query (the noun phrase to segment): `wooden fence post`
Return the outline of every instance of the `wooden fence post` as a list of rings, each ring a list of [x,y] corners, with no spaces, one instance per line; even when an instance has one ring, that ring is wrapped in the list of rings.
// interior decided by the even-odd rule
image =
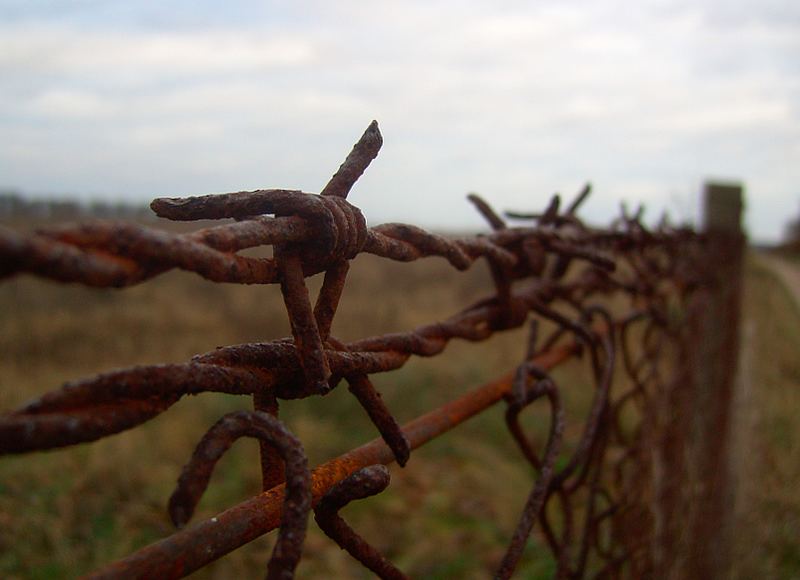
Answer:
[[[683,577],[709,579],[729,577],[731,560],[731,533],[734,493],[730,459],[734,450],[730,447],[735,380],[738,363],[742,276],[745,237],[741,227],[743,187],[738,184],[706,183],[704,190],[704,232],[708,237],[706,271],[712,282],[711,291],[701,294],[691,313],[692,347],[689,352],[691,400],[689,438],[687,450],[690,509],[687,515],[687,552]]]

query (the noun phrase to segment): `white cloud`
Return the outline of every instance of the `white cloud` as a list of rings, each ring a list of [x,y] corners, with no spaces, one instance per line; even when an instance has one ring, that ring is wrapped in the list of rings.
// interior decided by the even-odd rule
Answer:
[[[719,1],[641,3],[596,0],[591,2],[504,3],[502,11],[489,3],[421,2],[317,3],[305,14],[283,13],[278,26],[267,20],[154,31],[138,26],[106,26],[80,21],[0,24],[0,132],[13,138],[0,148],[0,177],[23,189],[113,189],[141,195],[167,190],[186,193],[276,185],[319,189],[369,121],[378,117],[385,132],[386,148],[354,192],[372,221],[383,219],[459,224],[478,223],[462,194],[477,189],[506,207],[544,202],[551,190],[577,188],[585,178],[597,183],[597,197],[586,208],[604,215],[616,208],[619,196],[644,199],[656,210],[675,192],[686,196],[708,174],[724,174],[770,190],[770,199],[796,199],[800,170],[789,154],[800,141],[800,16],[788,4],[739,1],[735,9]],[[768,219],[751,220],[762,238],[779,234]],[[752,211],[770,215],[769,204],[756,204]]]
[[[46,91],[36,96],[29,102],[24,104],[23,109],[35,116],[40,116],[58,119],[73,119],[107,117],[119,111],[118,103],[90,92],[70,89],[59,88]]]
[[[152,33],[138,31],[117,33],[88,30],[75,30],[58,26],[17,27],[6,25],[0,28],[0,70],[29,73],[55,73],[65,75],[100,74],[109,75],[136,73],[149,76],[177,75],[183,77],[190,75],[209,75],[227,72],[258,71],[272,68],[305,66],[314,62],[316,50],[311,39],[300,39],[285,35],[262,35],[237,31]]]

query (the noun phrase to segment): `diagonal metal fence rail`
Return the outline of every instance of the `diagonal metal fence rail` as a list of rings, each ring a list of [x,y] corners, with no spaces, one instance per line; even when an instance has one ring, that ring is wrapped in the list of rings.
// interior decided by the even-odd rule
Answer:
[[[590,228],[576,214],[590,192],[588,186],[564,209],[557,195],[541,213],[499,215],[477,195],[469,198],[491,227],[491,233],[456,239],[440,236],[411,225],[392,223],[370,228],[360,210],[346,200],[348,192],[379,151],[383,140],[374,121],[320,194],[277,189],[152,201],[155,214],[175,221],[235,219],[182,235],[131,223],[99,222],[46,228],[27,234],[0,227],[0,279],[23,273],[96,287],[129,287],[177,267],[216,282],[280,285],[293,336],[275,341],[220,347],[184,363],[131,367],[72,382],[0,417],[0,454],[32,453],[92,441],[135,427],[166,411],[184,395],[219,392],[253,397],[255,410],[226,414],[205,433],[185,467],[167,505],[177,532],[95,572],[93,578],[180,578],[276,528],[278,539],[266,566],[268,578],[291,578],[300,559],[310,512],[326,535],[381,578],[406,577],[337,514],[347,503],[380,493],[390,484],[385,464],[413,465],[412,451],[497,403],[505,404],[508,430],[534,473],[527,501],[496,570],[496,578],[511,578],[528,541],[543,541],[553,553],[558,577],[648,577],[665,568],[687,542],[673,514],[691,515],[695,501],[684,491],[693,471],[686,454],[689,426],[676,412],[694,404],[686,392],[693,358],[690,317],[696,295],[713,295],[716,279],[710,275],[707,236],[662,222],[654,230],[643,226],[641,212],[623,214],[606,229]],[[496,292],[445,319],[408,331],[342,342],[330,333],[351,260],[361,252],[403,262],[439,255],[460,271],[483,259],[489,266]],[[369,377],[401,368],[412,357],[435,357],[453,340],[481,341],[526,324],[530,329],[527,350],[516,370],[404,425],[399,425]],[[381,437],[310,471],[302,444],[280,420],[278,400],[321,396],[345,381]],[[259,439],[264,492],[206,521],[188,524],[218,461],[241,436]],[[563,389],[550,370],[579,357],[590,367],[592,400],[578,439],[566,453]],[[544,441],[532,441],[524,427],[523,411],[539,399],[549,408],[549,433]],[[324,281],[313,305],[304,279],[324,271]],[[272,258],[249,257],[240,250],[272,245]],[[555,323],[555,331],[538,332],[543,320]]]

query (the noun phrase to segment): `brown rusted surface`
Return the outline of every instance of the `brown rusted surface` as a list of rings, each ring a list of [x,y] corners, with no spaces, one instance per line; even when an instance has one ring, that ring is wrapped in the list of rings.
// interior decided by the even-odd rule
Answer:
[[[497,578],[510,578],[516,568],[535,522],[539,518],[552,482],[555,464],[561,445],[565,425],[564,414],[558,389],[549,376],[539,367],[533,363],[529,362],[520,366],[515,376],[506,416],[508,427],[527,459],[538,473],[538,478],[529,496],[507,550],[495,576]],[[542,397],[546,397],[550,405],[551,415],[549,436],[540,460],[519,424],[519,414],[524,408]],[[536,381],[533,385],[526,385],[531,377],[535,377]]]
[[[378,127],[377,121],[373,120],[357,143],[353,147],[343,163],[322,191],[320,195],[346,198],[350,190],[372,161],[376,158],[383,143],[383,139]]]
[[[387,445],[392,449],[395,459],[400,466],[405,466],[409,458],[410,452],[410,445],[397,422],[383,401],[379,393],[366,375],[355,375],[348,378],[350,392],[355,396],[377,428]]]
[[[269,562],[267,578],[275,580],[292,576],[301,556],[308,515],[311,505],[310,476],[304,451],[301,442],[279,421],[268,413],[239,411],[224,416],[210,429],[199,443],[190,461],[184,468],[169,502],[169,512],[173,522],[179,529],[188,521],[207,486],[216,463],[235,441],[242,436],[255,437],[271,446],[279,453],[285,464],[285,494],[281,508],[281,521],[279,534]]]
[[[281,485],[223,512],[211,519],[187,527],[166,538],[148,546],[90,576],[90,578],[137,578],[160,577],[179,578],[192,572],[279,526],[285,486]],[[512,375],[508,374],[404,425],[403,430],[411,449],[415,449],[449,431],[502,400],[511,391]],[[395,461],[394,453],[382,439],[376,439],[314,469],[311,476],[312,501],[314,506],[334,486],[362,468],[377,464],[389,465]],[[540,368],[551,368],[568,360],[575,352],[576,346],[569,343],[542,355],[534,361]]]
[[[260,459],[262,478],[262,491],[268,490],[284,481],[284,462],[280,454],[275,448],[267,442],[259,439]],[[253,394],[253,402],[254,410],[265,412],[277,418],[279,414],[279,404],[277,399],[272,393],[260,391]]]
[[[372,571],[382,579],[403,580],[407,577],[372,546],[360,536],[338,515],[338,511],[354,500],[363,499],[378,494],[390,484],[389,470],[384,465],[373,465],[359,470],[342,481],[334,485],[322,498],[315,509],[315,520],[324,533],[332,539],[365,567]]]
[[[67,383],[59,390],[51,392],[2,418],[0,422],[0,453],[14,453],[50,449],[98,439],[136,426],[156,416],[167,409],[183,395],[205,392],[223,392],[233,394],[250,394],[259,389],[262,381],[257,373],[243,368],[228,368],[212,365],[189,363],[134,368],[101,374],[93,378]]]
[[[534,472],[531,490],[496,575],[504,579],[513,574],[534,531],[552,552],[558,578],[592,575],[650,577],[669,554],[683,551],[670,514],[692,509],[680,487],[689,472],[682,450],[688,425],[672,418],[687,405],[685,378],[686,311],[698,310],[697,295],[711,301],[725,281],[710,275],[706,237],[663,221],[653,230],[642,224],[642,207],[632,214],[625,209],[607,229],[588,226],[576,214],[591,190],[587,185],[565,208],[556,194],[541,213],[505,213],[523,225],[509,223],[477,194],[468,197],[492,229],[485,235],[452,239],[406,224],[390,223],[369,228],[362,212],[346,197],[380,150],[383,138],[373,121],[320,195],[285,189],[268,189],[196,197],[155,199],[150,206],[161,217],[178,221],[236,219],[183,235],[132,224],[101,222],[45,228],[25,235],[0,227],[0,279],[24,273],[103,288],[134,285],[173,269],[189,271],[216,282],[280,285],[293,336],[273,341],[224,346],[180,364],[132,367],[69,383],[23,407],[0,416],[0,454],[24,453],[91,441],[130,429],[164,412],[184,395],[217,392],[251,396],[255,410],[223,418],[203,439],[182,476],[170,509],[176,524],[186,524],[218,458],[240,435],[259,438],[264,492],[206,521],[192,525],[99,571],[94,577],[181,577],[279,526],[280,546],[270,563],[270,577],[291,577],[301,550],[309,497],[315,505],[323,496],[358,498],[363,490],[377,493],[384,483],[379,464],[414,465],[410,452],[505,398],[508,428]],[[363,252],[402,262],[436,256],[462,271],[485,259],[495,288],[492,294],[439,320],[414,329],[341,342],[331,332],[352,259]],[[369,376],[401,368],[412,357],[437,357],[454,340],[481,341],[530,323],[532,334],[518,370],[400,427]],[[344,380],[382,437],[314,469],[310,481],[301,482],[302,448],[278,422],[279,400],[324,395]],[[573,441],[566,445],[561,393],[564,388],[547,374],[549,368],[579,356],[590,369],[592,401]],[[336,539],[366,565],[387,577],[400,573],[365,544],[334,514],[341,501],[332,499],[326,516]],[[541,398],[550,404],[549,435],[545,443],[532,441],[525,432],[523,409]],[[304,278],[323,272],[325,280],[313,306]],[[249,258],[238,251],[271,244],[273,258]],[[556,325],[545,337],[538,337],[539,320]],[[612,299],[622,305],[610,313],[602,305]]]

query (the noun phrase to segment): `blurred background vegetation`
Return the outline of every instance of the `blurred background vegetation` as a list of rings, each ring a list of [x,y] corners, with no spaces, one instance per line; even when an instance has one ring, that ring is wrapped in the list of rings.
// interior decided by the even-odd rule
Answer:
[[[227,411],[250,408],[249,398],[208,394],[185,398],[164,414],[135,430],[75,448],[0,459],[0,576],[7,578],[69,578],[90,571],[172,532],[165,506],[181,468],[205,430]],[[99,290],[56,284],[24,276],[0,283],[0,410],[10,410],[68,380],[123,366],[182,361],[220,345],[272,339],[290,334],[279,288],[211,284],[190,273],[172,272],[137,287],[121,290]],[[418,450],[405,470],[392,465],[392,485],[380,496],[353,504],[343,512],[350,523],[409,575],[422,578],[484,578],[498,564],[534,479],[506,431],[499,406]],[[800,312],[796,299],[763,258],[752,252],[746,266],[743,332],[743,382],[737,425],[739,494],[736,510],[736,578],[794,578],[800,573],[800,366]],[[490,275],[481,262],[465,273],[457,273],[439,258],[401,265],[362,254],[354,262],[333,332],[343,340],[410,328],[445,317],[491,291]],[[517,366],[524,352],[525,330],[502,334],[483,344],[454,343],[437,359],[413,359],[402,370],[373,378],[401,423]],[[281,417],[303,441],[313,466],[377,436],[358,403],[341,387],[324,398],[282,403]],[[257,443],[248,440],[237,443],[219,465],[195,518],[209,517],[260,491]],[[366,578],[371,576],[311,524],[298,577]],[[273,542],[270,534],[194,574],[196,578],[260,577]],[[575,440],[592,391],[579,362],[555,372],[565,394],[569,414],[568,437]],[[540,536],[535,532],[517,577],[549,578],[554,566]],[[527,411],[529,429],[543,435],[547,426],[545,406]],[[16,220],[15,226],[30,228],[32,219]]]

